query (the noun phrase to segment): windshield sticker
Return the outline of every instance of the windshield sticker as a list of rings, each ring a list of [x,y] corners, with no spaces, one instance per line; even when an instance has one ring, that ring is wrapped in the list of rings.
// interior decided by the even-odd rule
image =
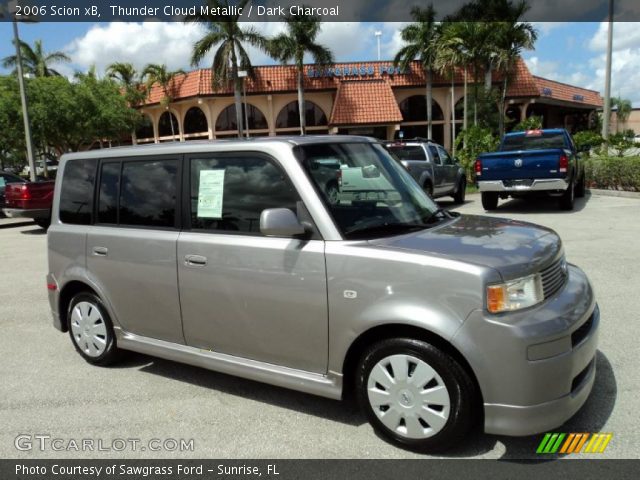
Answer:
[[[202,218],[222,218],[223,193],[225,169],[216,169],[212,170],[200,170],[199,188],[197,210],[197,217]]]

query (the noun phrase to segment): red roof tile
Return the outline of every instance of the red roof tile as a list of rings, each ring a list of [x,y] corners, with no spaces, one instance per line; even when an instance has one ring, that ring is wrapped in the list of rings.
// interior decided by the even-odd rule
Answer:
[[[315,77],[309,76],[309,72],[316,69],[314,65],[305,65],[304,87],[306,91],[337,90],[341,84],[359,82],[369,86],[383,80],[388,87],[420,87],[426,84],[426,76],[419,62],[412,62],[408,71],[403,74],[389,74],[386,67],[392,67],[392,62],[388,61],[370,62],[337,63],[332,68],[332,74]],[[522,59],[518,59],[511,76],[507,93],[508,98],[527,97],[546,97],[593,106],[602,106],[602,99],[597,92],[576,87],[533,76]],[[247,93],[265,93],[296,92],[296,68],[291,65],[254,66],[253,77],[247,80]],[[211,80],[212,74],[210,69],[199,69],[176,77],[169,90],[169,94],[176,100],[200,96],[223,95],[232,95],[232,89],[230,85],[213,88]],[[153,85],[146,104],[158,103],[164,95],[159,85]],[[447,75],[433,74],[433,86],[450,85],[451,79]],[[463,69],[455,70],[454,82],[460,86],[464,80]],[[494,73],[493,80],[495,84],[501,82],[503,76],[499,73]],[[472,83],[472,74],[468,72],[468,81]],[[344,91],[352,92],[355,87],[349,87]],[[369,91],[368,95],[375,99],[375,94]],[[575,95],[582,96],[583,100],[579,100]]]
[[[541,97],[550,98],[575,103],[580,103],[590,106],[602,107],[603,103],[603,99],[597,91],[590,90],[543,78],[537,76],[533,76]]]
[[[330,125],[350,125],[401,122],[403,118],[389,82],[385,80],[366,80],[362,81],[342,81],[339,85],[330,120]]]

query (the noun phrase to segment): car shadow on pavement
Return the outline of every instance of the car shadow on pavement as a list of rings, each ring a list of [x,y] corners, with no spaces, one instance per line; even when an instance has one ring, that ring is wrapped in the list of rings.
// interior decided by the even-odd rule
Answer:
[[[617,385],[614,372],[608,358],[599,350],[596,355],[596,376],[592,392],[583,407],[570,419],[561,426],[549,431],[560,433],[598,433],[605,426],[614,409],[617,397]],[[458,450],[454,449],[446,452],[447,457],[474,457],[493,450],[498,442],[504,445],[505,450],[499,460],[516,462],[536,460],[552,461],[563,457],[568,454],[537,454],[536,450],[546,432],[536,435],[524,437],[512,437],[493,435],[487,435],[477,432]]]
[[[573,210],[569,211],[560,209],[558,205],[558,199],[544,195],[526,198],[510,198],[506,200],[500,200],[497,208],[489,212],[482,212],[489,214],[500,215],[501,213],[534,214],[569,214],[581,211],[586,207],[590,199],[591,194],[587,192],[584,197],[575,199]],[[440,200],[436,200],[442,208],[454,210],[461,206],[452,201]],[[480,194],[468,197],[464,204],[474,201],[480,203],[481,199]]]
[[[241,397],[259,402],[267,403],[274,406],[288,409],[334,421],[354,426],[359,426],[367,422],[366,417],[357,409],[356,402],[348,400],[342,402],[266,384],[167,360],[135,354],[138,359],[132,358],[128,362],[145,361],[140,371],[157,375],[188,383],[227,394]]]
[[[46,235],[47,231],[43,228],[39,227],[35,227],[35,228],[28,230],[24,230],[20,232],[21,234],[28,235]]]
[[[14,222],[4,223],[0,224],[0,229],[6,229],[23,227],[28,226],[32,226],[34,225],[33,221],[21,221],[19,222]]]

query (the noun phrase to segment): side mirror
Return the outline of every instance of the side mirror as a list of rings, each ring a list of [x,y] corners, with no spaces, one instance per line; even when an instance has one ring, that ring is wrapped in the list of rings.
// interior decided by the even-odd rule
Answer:
[[[260,217],[260,230],[262,234],[266,236],[283,237],[290,237],[303,234],[305,233],[305,228],[298,220],[297,216],[291,210],[284,208],[274,208],[263,210]]]
[[[458,157],[456,156],[454,156],[453,159],[454,164],[459,165],[460,165],[460,161]]]

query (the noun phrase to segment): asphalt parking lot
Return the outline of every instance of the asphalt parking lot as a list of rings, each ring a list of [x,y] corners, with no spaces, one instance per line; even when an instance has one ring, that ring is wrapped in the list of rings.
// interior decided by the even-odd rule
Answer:
[[[408,458],[421,456],[392,446],[377,437],[359,412],[351,405],[273,387],[134,353],[123,364],[110,368],[91,367],[76,354],[67,335],[59,333],[52,326],[46,298],[46,234],[33,224],[13,219],[0,219],[0,426],[0,458],[135,458],[185,457],[202,458]],[[614,435],[605,453],[598,458],[638,458],[640,442],[640,372],[637,355],[640,335],[640,199],[592,195],[577,200],[576,209],[570,213],[558,211],[554,202],[504,201],[494,215],[524,220],[549,226],[562,236],[568,260],[584,268],[594,285],[601,310],[600,350],[597,360],[598,371],[595,388],[585,407],[557,432],[610,432]],[[13,444],[18,434],[43,435],[65,439],[102,439],[109,446],[113,439],[141,439],[143,445],[150,439],[194,439],[194,451],[86,451],[18,451]],[[542,437],[510,438],[477,434],[447,456],[457,457],[518,459],[536,457],[535,450]],[[455,210],[471,214],[483,213],[478,195],[469,195],[466,203]],[[454,206],[446,199],[440,205],[449,208]]]

